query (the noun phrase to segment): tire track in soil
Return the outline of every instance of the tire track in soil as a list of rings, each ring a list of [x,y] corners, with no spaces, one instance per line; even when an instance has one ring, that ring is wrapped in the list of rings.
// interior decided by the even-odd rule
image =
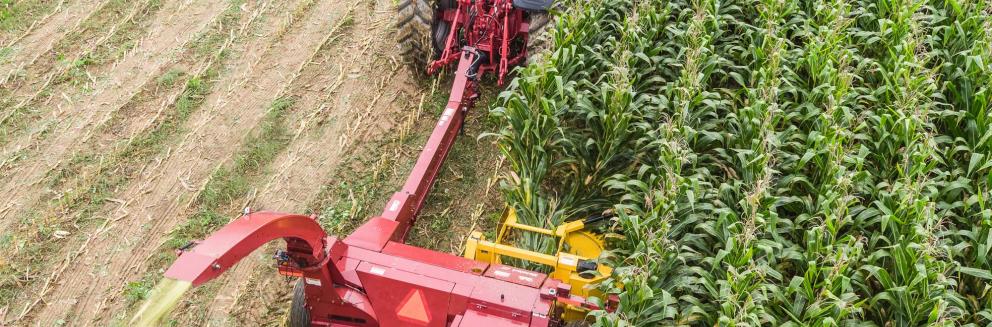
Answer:
[[[20,36],[7,42],[2,48],[9,48],[11,52],[7,58],[0,62],[0,85],[4,85],[17,72],[35,63],[41,56],[50,52],[57,43],[70,33],[79,29],[80,25],[102,7],[104,1],[94,0],[78,0],[68,4],[62,3],[57,6],[56,10],[37,21],[35,27],[31,28]]]
[[[416,111],[421,92],[407,70],[393,60],[399,54],[392,38],[393,9],[390,1],[377,1],[373,7],[357,6],[355,27],[352,32],[326,51],[330,53],[300,79],[293,95],[301,112],[290,120],[297,129],[290,145],[272,164],[273,172],[258,189],[257,198],[247,199],[252,208],[286,212],[301,212],[318,195],[320,186],[330,183],[331,175],[344,157],[344,153],[371,138],[377,138],[390,129],[403,113]],[[207,306],[207,324],[212,325],[259,325],[272,318],[263,312],[251,312],[271,304],[260,298],[245,299],[244,294],[257,294],[259,290],[251,277],[261,270],[270,274],[273,279],[280,279],[271,267],[270,251],[263,249],[246,258],[213,283],[220,285]],[[249,311],[250,321],[233,321],[242,317],[232,317],[232,312]]]
[[[24,215],[29,206],[36,202],[45,189],[41,182],[46,174],[63,161],[69,158],[68,154],[92,136],[92,131],[107,121],[116,110],[120,109],[168,65],[176,60],[174,53],[182,49],[220,15],[226,5],[221,1],[199,1],[195,3],[175,1],[166,4],[156,13],[148,33],[135,50],[113,65],[106,76],[95,87],[95,91],[88,95],[81,95],[76,99],[66,96],[61,98],[54,108],[61,108],[52,124],[51,137],[34,144],[32,148],[40,151],[21,164],[10,168],[8,178],[0,188],[0,193],[9,195],[12,203],[0,217],[0,231],[9,228],[13,220],[5,218]]]
[[[194,190],[187,190],[183,181],[205,181],[191,184],[201,186],[221,162],[228,161],[244,137],[245,126],[255,126],[265,114],[269,104],[282,94],[323,42],[322,36],[330,29],[344,6],[336,1],[319,1],[303,20],[293,25],[293,30],[271,47],[246,51],[249,57],[252,53],[258,58],[249,58],[250,64],[244,74],[232,74],[215,84],[230,86],[225,90],[212,92],[205,101],[206,109],[198,111],[191,117],[186,138],[163,157],[158,159],[156,164],[117,197],[126,201],[121,210],[128,213],[128,218],[108,226],[105,231],[111,232],[97,235],[88,242],[86,252],[76,268],[79,272],[105,271],[114,273],[95,279],[85,272],[66,276],[53,287],[52,298],[72,299],[80,305],[73,319],[106,325],[115,314],[123,311],[125,303],[119,300],[120,292],[128,282],[140,277],[148,264],[148,260],[168,237],[168,232],[188,217],[188,198],[195,197]],[[54,322],[62,316],[54,308],[46,307],[39,316],[38,321],[43,324]]]

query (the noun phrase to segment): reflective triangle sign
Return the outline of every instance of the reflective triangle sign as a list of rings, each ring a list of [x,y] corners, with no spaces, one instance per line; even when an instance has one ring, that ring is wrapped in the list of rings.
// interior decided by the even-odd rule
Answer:
[[[397,316],[402,319],[422,324],[427,324],[431,319],[426,303],[427,302],[424,293],[419,289],[413,289],[400,304],[397,312]]]

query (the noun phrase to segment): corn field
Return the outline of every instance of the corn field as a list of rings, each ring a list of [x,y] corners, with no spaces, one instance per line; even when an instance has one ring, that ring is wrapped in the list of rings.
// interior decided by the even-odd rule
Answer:
[[[551,32],[552,48],[520,73],[491,111],[503,127],[494,137],[511,167],[501,184],[505,197],[524,223],[548,228],[572,219],[608,212],[614,217],[606,233],[611,250],[601,260],[616,268],[613,279],[599,287],[620,295],[620,310],[590,314],[595,326],[695,325],[700,326],[905,326],[938,325],[992,326],[992,200],[988,189],[992,186],[992,94],[992,4],[987,0],[571,0],[559,15]],[[551,253],[555,241],[524,234],[515,240],[520,247]]]

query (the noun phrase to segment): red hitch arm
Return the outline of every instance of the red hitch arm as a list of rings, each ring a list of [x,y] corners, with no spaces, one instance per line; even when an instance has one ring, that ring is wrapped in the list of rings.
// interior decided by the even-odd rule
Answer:
[[[166,273],[165,277],[191,282],[193,286],[197,286],[217,277],[253,251],[268,242],[280,238],[285,239],[288,246],[303,251],[292,251],[307,267],[316,266],[326,259],[325,244],[326,233],[314,219],[308,216],[267,212],[259,212],[245,215],[231,222],[188,251],[183,251]]]
[[[392,241],[403,242],[421,209],[456,138],[463,125],[466,112],[471,107],[478,96],[477,89],[478,82],[472,75],[476,73],[473,66],[479,55],[473,48],[466,48],[462,52],[448,102],[427,143],[424,147],[413,169],[401,190],[393,195],[382,212],[381,217],[399,223],[395,230],[390,233]]]

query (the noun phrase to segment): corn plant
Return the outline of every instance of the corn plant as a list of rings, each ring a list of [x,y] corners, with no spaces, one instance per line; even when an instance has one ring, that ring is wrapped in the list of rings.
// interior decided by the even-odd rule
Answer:
[[[992,325],[992,202],[989,194],[992,172],[989,86],[992,82],[992,6],[987,1],[929,0],[597,0],[569,1],[553,32],[554,47],[546,56],[522,70],[491,112],[504,128],[495,135],[511,166],[502,183],[506,199],[528,224],[551,227],[569,219],[605,211],[616,214],[607,232],[610,248],[601,259],[617,268],[611,280],[600,287],[621,297],[618,312],[594,311],[589,319],[597,326],[716,325],[729,326]],[[553,244],[526,233],[516,239],[519,246],[551,253]]]

